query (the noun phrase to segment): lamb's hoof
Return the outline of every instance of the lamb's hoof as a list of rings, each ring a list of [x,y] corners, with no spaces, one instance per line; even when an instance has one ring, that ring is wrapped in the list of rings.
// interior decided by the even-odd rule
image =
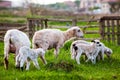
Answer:
[[[80,63],[76,63],[79,65],[80,65]]]
[[[20,67],[18,66],[16,66],[16,69],[20,69]]]
[[[23,67],[19,68],[23,71]]]

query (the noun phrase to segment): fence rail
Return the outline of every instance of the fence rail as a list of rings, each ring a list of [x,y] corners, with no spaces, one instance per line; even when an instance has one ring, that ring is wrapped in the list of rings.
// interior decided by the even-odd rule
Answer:
[[[115,17],[111,16],[105,16],[101,18],[99,19],[101,20],[96,19],[96,20],[92,18],[88,20],[84,20],[70,19],[53,19],[47,18],[49,19],[45,18],[47,19],[43,18],[27,18],[27,24],[9,23],[0,23],[0,40],[3,40],[5,32],[10,29],[18,29],[22,31],[27,32],[27,33],[30,39],[31,38],[32,38],[33,35],[35,31],[36,31],[43,28],[47,28],[49,27],[48,22],[48,21],[61,22],[71,22],[73,26],[76,26],[77,24],[77,22],[87,22],[85,26],[80,26],[80,28],[82,28],[85,34],[85,35],[90,34],[99,34],[102,36],[98,38],[96,38],[95,39],[99,39],[108,40],[110,42],[112,41],[113,42],[117,41],[118,44],[120,44],[120,16],[113,16]],[[92,25],[89,23],[94,22],[98,22],[99,20],[99,25]],[[99,29],[95,30],[90,30],[87,28],[95,28],[96,27]],[[95,38],[93,38],[84,38],[84,40],[89,40],[94,39]]]
[[[0,41],[3,41],[4,37],[5,34],[7,30],[12,29],[18,29],[22,31],[27,32],[27,29],[26,24],[14,23],[0,23]]]
[[[90,28],[98,26],[97,27],[100,25],[90,25],[91,22],[98,22],[98,19],[93,19],[93,17],[89,20],[90,19],[86,20],[80,20],[73,18],[75,19],[59,19],[45,18],[27,18],[28,26],[29,31],[31,32],[28,34],[33,36],[34,32],[39,29],[48,28],[49,27],[50,29],[50,26],[48,24],[49,21],[58,22],[71,22],[72,24],[72,26],[76,26],[78,22],[87,22],[86,26],[81,26],[79,27],[83,28],[83,29],[86,34],[90,34],[88,33],[93,34],[97,34],[100,32],[98,31],[86,31],[86,28]]]
[[[106,17],[102,17],[100,20],[100,31],[101,37],[103,40],[107,40],[109,42],[117,42],[118,45],[120,45],[120,16],[104,16]]]

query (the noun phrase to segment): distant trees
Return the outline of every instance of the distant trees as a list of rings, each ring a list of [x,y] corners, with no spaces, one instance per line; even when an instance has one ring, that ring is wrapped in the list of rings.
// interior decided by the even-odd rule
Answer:
[[[80,0],[75,0],[74,3],[76,4],[77,10],[78,12],[80,4]]]
[[[120,1],[118,0],[118,2],[109,2],[110,7],[111,5],[110,11],[113,13],[120,13]]]

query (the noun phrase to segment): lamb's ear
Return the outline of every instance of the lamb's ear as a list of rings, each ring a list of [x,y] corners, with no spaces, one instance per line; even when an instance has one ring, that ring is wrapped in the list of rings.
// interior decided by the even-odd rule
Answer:
[[[95,43],[95,41],[93,40],[90,41]]]

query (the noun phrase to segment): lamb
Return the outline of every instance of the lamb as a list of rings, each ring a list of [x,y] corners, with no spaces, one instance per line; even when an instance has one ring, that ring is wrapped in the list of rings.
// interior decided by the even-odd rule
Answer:
[[[110,58],[112,53],[114,52],[109,48],[107,47],[102,43],[101,42],[102,46],[100,47],[102,47],[97,57],[99,61],[100,59],[104,60],[104,55],[105,53],[107,57]],[[103,52],[104,52],[104,54],[99,54]]]
[[[73,42],[72,43],[70,47],[71,55],[71,59],[74,59],[74,56],[72,55],[76,54],[74,49],[73,46],[74,45],[84,43],[82,44],[86,44],[90,45],[92,43],[87,41],[81,40],[77,40]]]
[[[19,48],[23,46],[28,46],[29,48],[31,44],[29,39],[27,35],[23,32],[16,29],[10,29],[12,30],[8,30],[5,35],[4,38],[4,63],[5,69],[8,69],[8,64],[9,62],[8,61],[9,53],[15,53],[15,57],[19,52]]]
[[[105,47],[105,54],[106,54],[108,58],[110,58],[112,53],[113,53],[112,49],[111,49],[107,47]]]
[[[112,50],[104,45],[103,43],[98,40],[94,40],[95,42],[99,42],[101,46],[99,46],[98,53],[99,54],[94,53],[93,55],[95,59],[96,59],[97,56],[99,60],[101,57],[103,61],[104,59],[104,55],[105,53],[107,57],[110,57],[112,53]],[[75,52],[72,45],[75,44],[82,44],[80,43],[90,45],[91,43],[92,42],[88,42],[83,40],[77,40],[75,41],[71,44],[71,48],[70,48],[71,50],[71,54],[74,54]],[[73,60],[72,56],[71,57]],[[96,61],[97,60],[95,60],[95,61]]]
[[[95,52],[96,54],[99,48],[97,47],[102,46],[97,42],[93,41],[92,43],[88,45],[88,44],[81,43],[79,44],[72,44],[74,51],[75,52],[71,54],[73,59],[76,59],[78,65],[79,63],[80,65],[80,57],[82,53],[86,53],[84,54],[86,55],[88,59],[87,58],[86,63],[88,60],[92,60],[90,61],[95,64],[93,53],[94,54]]]
[[[19,62],[20,63],[20,67],[22,70],[23,72],[23,68],[25,61],[26,63],[26,70],[29,70],[30,62],[31,59],[33,62],[33,63],[37,69],[40,69],[37,59],[38,56],[40,56],[44,57],[45,53],[45,52],[42,48],[34,49],[30,49],[29,47],[25,46],[24,46],[19,49],[19,53],[16,57],[16,68]]]
[[[83,37],[83,33],[81,29],[80,28],[76,26],[77,27],[72,27],[66,31],[62,31],[57,29],[45,29],[35,32],[35,34],[33,36],[32,42],[33,48],[43,48],[45,51],[49,49],[55,48],[54,53],[54,54],[57,58],[59,52],[59,48],[61,48],[66,41],[74,37]]]
[[[95,54],[94,57],[96,58],[97,56],[99,60],[99,56],[103,61],[104,59],[104,55],[105,53],[108,58],[109,58],[112,53],[112,50],[104,45],[104,43],[103,43],[98,40],[93,40],[96,42],[100,42],[101,46],[99,48],[99,52],[98,50],[99,54]]]

